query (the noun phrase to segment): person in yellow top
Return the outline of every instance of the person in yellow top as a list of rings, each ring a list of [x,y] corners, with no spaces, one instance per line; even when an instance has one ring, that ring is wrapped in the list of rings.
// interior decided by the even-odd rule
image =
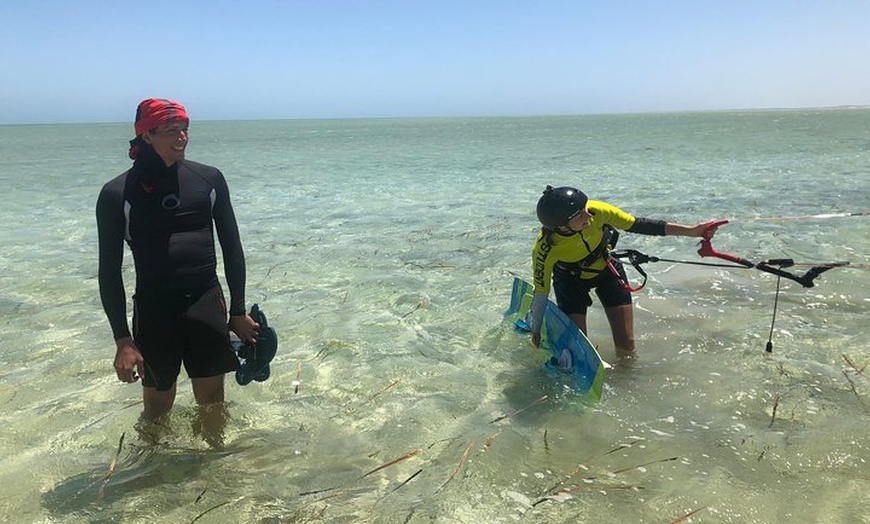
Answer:
[[[691,226],[644,218],[636,217],[608,203],[588,199],[586,195],[576,188],[547,186],[537,204],[537,216],[543,227],[538,235],[532,252],[535,290],[530,319],[533,344],[538,348],[541,340],[540,333],[551,280],[559,308],[576,324],[583,333],[587,334],[586,311],[593,302],[589,292],[594,288],[608,318],[617,356],[623,358],[633,358],[635,349],[632,299],[625,272],[618,260],[608,259],[607,252],[615,243],[618,230],[648,235],[659,235],[701,237],[707,230],[712,237],[716,222],[712,220]]]

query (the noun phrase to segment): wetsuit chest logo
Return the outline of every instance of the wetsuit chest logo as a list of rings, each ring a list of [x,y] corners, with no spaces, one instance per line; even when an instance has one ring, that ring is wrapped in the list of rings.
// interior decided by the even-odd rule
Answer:
[[[173,210],[178,208],[181,204],[181,200],[177,194],[168,194],[162,199],[161,204],[164,209],[169,210]]]

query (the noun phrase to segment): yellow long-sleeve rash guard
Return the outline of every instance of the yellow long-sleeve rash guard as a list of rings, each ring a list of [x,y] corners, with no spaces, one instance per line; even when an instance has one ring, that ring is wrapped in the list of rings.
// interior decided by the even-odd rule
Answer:
[[[620,230],[627,230],[633,226],[636,220],[634,216],[610,204],[599,201],[589,200],[586,207],[592,216],[589,226],[581,231],[567,235],[555,232],[548,236],[543,231],[539,234],[533,247],[532,256],[534,272],[534,285],[535,293],[547,296],[550,290],[554,265],[558,262],[571,263],[580,262],[599,246],[604,236],[604,226],[609,225]],[[586,279],[593,278],[606,267],[605,259],[600,258],[587,266],[594,271],[582,271],[580,277]]]
[[[531,308],[530,328],[533,333],[540,333],[543,320],[546,301],[549,294],[554,266],[558,261],[568,264],[583,261],[597,248],[604,238],[604,226],[608,225],[619,230],[627,230],[633,226],[637,219],[630,214],[612,205],[599,201],[589,200],[586,208],[592,215],[589,226],[579,232],[566,235],[557,232],[547,235],[543,230],[539,233],[532,251],[532,259],[534,271],[534,296]],[[607,266],[603,257],[587,265],[590,271],[581,271],[580,277],[586,279],[594,277]]]

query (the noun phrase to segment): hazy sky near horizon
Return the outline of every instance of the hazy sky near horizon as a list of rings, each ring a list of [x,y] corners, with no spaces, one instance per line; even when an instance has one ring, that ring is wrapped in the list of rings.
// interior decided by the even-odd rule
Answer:
[[[120,2],[115,0],[0,0],[0,124],[132,121],[137,103],[147,96],[173,98],[184,104],[194,120],[564,114],[870,105],[870,0],[711,0],[705,1],[455,0],[241,0]]]

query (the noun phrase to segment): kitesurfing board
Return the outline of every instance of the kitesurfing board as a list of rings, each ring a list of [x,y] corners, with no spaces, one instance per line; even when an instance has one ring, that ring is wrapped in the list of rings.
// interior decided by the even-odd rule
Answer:
[[[541,347],[550,351],[552,358],[544,365],[547,370],[567,379],[576,392],[594,402],[598,402],[601,398],[604,380],[604,372],[606,365],[591,342],[567,316],[548,298],[545,308],[541,333]],[[534,286],[516,277],[513,282],[510,308],[505,313],[505,318],[511,321],[518,331],[529,332],[528,318],[534,294]]]

